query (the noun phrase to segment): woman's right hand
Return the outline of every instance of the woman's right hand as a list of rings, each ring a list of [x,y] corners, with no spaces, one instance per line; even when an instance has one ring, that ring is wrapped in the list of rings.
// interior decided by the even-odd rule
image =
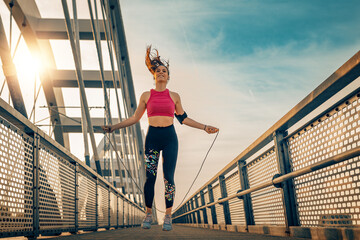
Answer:
[[[105,125],[100,127],[102,128],[104,132],[110,133],[114,131],[113,125]]]

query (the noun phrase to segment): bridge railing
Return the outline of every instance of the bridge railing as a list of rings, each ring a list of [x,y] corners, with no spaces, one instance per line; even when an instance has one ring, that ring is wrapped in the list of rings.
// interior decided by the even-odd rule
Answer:
[[[116,189],[112,185],[59,144],[52,139],[0,98],[0,237],[19,236],[27,236],[34,239],[40,234],[58,234],[62,232],[76,232],[80,230],[97,230],[98,228],[125,227],[140,225],[144,212],[143,208],[129,199]]]
[[[360,123],[360,87],[357,80],[360,75],[360,52],[358,52],[273,126],[190,197],[187,201],[177,208],[173,215],[173,222],[205,225],[220,229],[232,228],[236,227],[238,231],[245,231],[252,227],[264,225],[281,226],[288,232],[290,226],[315,227],[360,227],[360,221]],[[337,102],[333,102],[325,110],[317,114],[320,105],[341,91],[345,86],[353,90]]]

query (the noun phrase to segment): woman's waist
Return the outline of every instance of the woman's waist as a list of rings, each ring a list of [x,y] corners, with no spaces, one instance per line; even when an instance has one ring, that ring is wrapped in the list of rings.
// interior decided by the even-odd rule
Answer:
[[[173,117],[165,116],[151,116],[153,117],[149,117],[148,120],[149,126],[158,127],[166,127],[172,125],[173,125]]]
[[[167,125],[152,125],[150,124],[148,128],[148,132],[147,134],[148,136],[151,135],[153,139],[154,138],[158,138],[164,140],[168,139],[169,140],[174,137],[177,138],[175,128],[173,124]]]

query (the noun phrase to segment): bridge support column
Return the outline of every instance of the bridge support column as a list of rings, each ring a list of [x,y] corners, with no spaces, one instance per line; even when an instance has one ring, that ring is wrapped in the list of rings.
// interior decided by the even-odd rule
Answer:
[[[231,217],[230,213],[229,204],[227,200],[226,202],[222,203],[224,214],[225,220],[225,224],[227,225],[231,225]],[[219,178],[219,182],[221,194],[221,198],[223,198],[227,197],[227,193],[225,179],[224,175],[220,175]]]
[[[217,224],[217,219],[215,207],[214,205],[210,207],[211,211],[212,218],[213,224]],[[213,194],[212,185],[208,185],[209,202],[209,203],[214,202],[214,196]]]
[[[207,214],[206,212],[206,208],[204,208],[201,210],[203,214],[203,222],[206,224],[208,224]],[[201,206],[204,206],[205,204],[205,202],[204,193],[202,189],[200,192]]]
[[[289,226],[299,226],[299,216],[298,214],[296,200],[294,188],[293,178],[282,183],[281,187],[282,189],[283,207],[284,205],[285,220],[286,226],[288,230]],[[292,172],[291,167],[288,149],[287,142],[283,139],[287,134],[286,132],[276,131],[273,135],[274,142],[275,146],[275,150],[279,169],[281,175],[283,175]]]
[[[243,202],[245,217],[246,224],[247,226],[256,224],[255,223],[253,213],[251,198],[249,194],[247,194],[243,196]],[[245,164],[245,161],[241,160],[237,162],[238,166],[239,175],[241,188],[242,191],[248,189],[249,187],[249,185],[247,171]]]

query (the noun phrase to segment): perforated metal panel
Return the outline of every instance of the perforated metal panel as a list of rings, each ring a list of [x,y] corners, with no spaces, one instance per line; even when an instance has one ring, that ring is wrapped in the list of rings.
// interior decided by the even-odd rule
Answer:
[[[110,192],[110,225],[112,226],[116,226],[117,224],[117,196],[113,193],[115,192]]]
[[[98,223],[99,227],[108,227],[109,223],[109,192],[108,188],[107,188],[101,184],[99,184],[98,187]]]
[[[208,224],[212,225],[213,223],[211,212],[211,208],[208,208],[207,206],[206,211],[208,222]],[[207,203],[205,204],[209,203],[209,194],[207,190],[206,192],[204,192],[205,203]]]
[[[19,131],[0,124],[0,232],[28,232],[32,231],[33,225],[33,184],[32,180],[33,176],[33,139],[24,134]]]
[[[285,221],[284,212],[281,193],[280,189],[271,186],[252,193],[251,192],[251,197],[253,209],[255,224],[281,225],[285,225]],[[250,187],[254,187],[266,181],[271,180],[276,173],[279,173],[278,166],[276,159],[276,155],[273,148],[267,153],[256,159],[247,165],[248,178]]]
[[[124,201],[123,205],[124,203],[124,225],[128,225],[129,223],[129,205],[127,201]]]
[[[223,207],[222,205],[216,204],[215,207],[217,219],[218,224],[225,224],[224,212]],[[216,201],[220,198],[221,198],[220,188],[219,184],[218,184],[214,186],[213,189],[214,200]]]
[[[242,225],[246,225],[244,211],[243,200],[236,198],[232,198],[234,199],[229,200],[229,205],[231,220],[231,222],[234,226],[235,224]],[[225,181],[228,196],[238,193],[236,192],[241,189],[241,187],[238,170],[225,179]]]
[[[39,167],[40,176],[39,205],[39,212],[40,230],[70,229],[75,227],[75,173],[74,166],[60,157],[42,145],[39,154],[40,169]]]
[[[119,225],[121,225],[119,226],[124,225],[124,201],[120,196],[118,199],[118,205],[119,209],[118,213]]]
[[[359,175],[360,159],[357,157],[343,162],[294,179],[300,220],[302,226],[360,226],[360,205],[359,190],[360,184]],[[293,169],[297,170],[360,146],[359,131],[360,133],[360,121],[359,117],[360,105],[360,100],[355,97],[348,104],[325,115],[320,122],[316,122],[306,127],[289,140],[289,148]]]
[[[79,213],[78,218],[79,228],[84,229],[94,227],[96,227],[96,183],[94,179],[83,171],[79,171],[78,176],[78,182],[79,186],[78,189],[79,193],[78,208]]]

